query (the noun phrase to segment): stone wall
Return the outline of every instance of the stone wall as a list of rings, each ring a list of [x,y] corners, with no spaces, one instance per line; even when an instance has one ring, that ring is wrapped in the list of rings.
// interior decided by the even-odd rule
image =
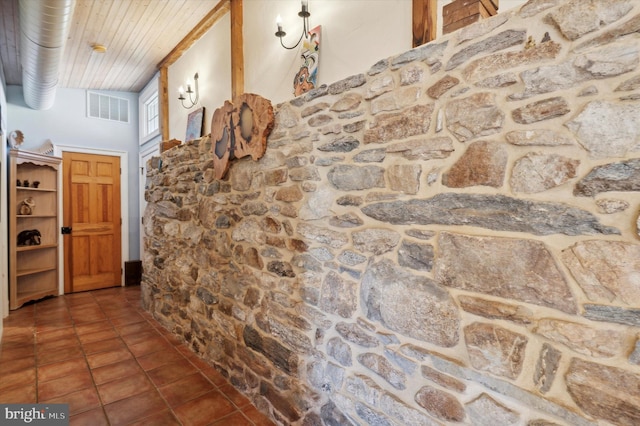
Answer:
[[[531,0],[518,10],[499,15],[405,53],[376,63],[366,72],[320,88],[276,107],[276,126],[269,139],[266,155],[258,162],[245,159],[233,163],[226,181],[213,180],[211,142],[206,138],[166,151],[148,174],[143,289],[145,308],[281,424],[328,425],[553,425],[640,424],[640,249],[637,223],[640,200],[640,2],[612,0]]]

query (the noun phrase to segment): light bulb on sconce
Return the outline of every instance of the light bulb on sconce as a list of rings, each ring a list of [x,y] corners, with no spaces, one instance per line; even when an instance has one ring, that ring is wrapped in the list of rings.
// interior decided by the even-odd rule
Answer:
[[[186,92],[181,85],[178,90],[179,94],[178,98],[181,102],[182,106],[186,109],[190,109],[197,104],[199,99],[198,82],[198,72],[194,76],[194,87],[196,91],[192,90],[191,81],[187,79],[186,86],[187,87]],[[187,100],[185,94],[188,94],[188,100],[191,104],[189,106],[185,105],[185,100]],[[193,98],[192,94],[195,94],[195,99]]]
[[[281,17],[279,14],[276,19],[277,31],[274,35],[279,38],[281,44],[284,48],[289,50],[294,49],[299,45],[303,38],[308,38],[309,24],[309,20],[310,14],[308,10],[308,0],[301,0],[301,11],[297,15],[303,19],[303,25],[302,32],[299,39],[296,44],[290,47],[286,46],[283,42],[283,37],[286,36],[286,32],[282,28],[282,22]]]

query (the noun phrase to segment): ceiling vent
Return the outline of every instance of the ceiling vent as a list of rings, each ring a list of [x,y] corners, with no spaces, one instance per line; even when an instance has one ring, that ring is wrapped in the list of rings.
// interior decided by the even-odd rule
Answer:
[[[75,0],[19,0],[20,27],[21,29],[20,42],[23,88],[25,102],[31,109],[42,110],[51,108],[54,102],[59,70],[64,48],[73,15]]]

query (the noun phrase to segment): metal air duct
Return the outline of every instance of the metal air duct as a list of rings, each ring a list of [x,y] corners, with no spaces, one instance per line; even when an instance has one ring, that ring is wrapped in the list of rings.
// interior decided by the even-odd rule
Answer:
[[[54,102],[60,64],[65,44],[73,15],[75,0],[19,0],[19,9],[21,33],[20,38],[20,50],[24,99],[26,104],[33,109],[42,110],[51,108]]]

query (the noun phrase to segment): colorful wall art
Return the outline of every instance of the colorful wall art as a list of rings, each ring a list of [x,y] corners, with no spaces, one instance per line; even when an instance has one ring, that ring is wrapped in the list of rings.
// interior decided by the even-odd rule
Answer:
[[[204,119],[204,107],[202,107],[192,112],[188,115],[187,126],[185,141],[188,141],[200,138],[202,135]]]
[[[294,95],[298,96],[309,91],[317,86],[317,81],[319,54],[320,48],[321,26],[317,26],[308,32],[308,38],[305,38],[301,55],[301,66],[294,79],[293,85],[294,89]]]

